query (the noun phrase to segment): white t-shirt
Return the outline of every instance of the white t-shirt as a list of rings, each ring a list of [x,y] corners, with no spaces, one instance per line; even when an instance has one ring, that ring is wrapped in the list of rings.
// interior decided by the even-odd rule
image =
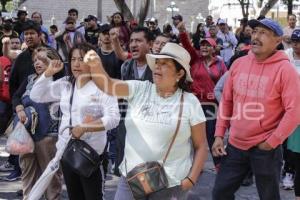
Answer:
[[[72,120],[72,127],[81,124],[86,120],[96,120],[100,118],[105,128],[105,131],[93,132],[86,132],[80,139],[85,141],[101,155],[106,144],[107,137],[106,136],[106,131],[116,127],[118,125],[120,117],[119,112],[117,98],[108,95],[97,88],[93,81],[90,81],[80,88],[79,89],[75,83],[74,90],[72,108],[71,112]],[[51,77],[46,78],[43,74],[36,82],[31,90],[30,97],[33,101],[40,102],[59,102],[62,114],[61,124],[59,128],[60,132],[65,127],[69,125],[70,119],[70,108],[71,84],[68,82],[66,77],[60,79],[54,82]],[[58,149],[60,145],[60,141],[64,140],[68,137],[69,129],[68,129],[61,135],[59,135],[59,139],[56,145]]]
[[[141,80],[145,72],[147,65],[142,65],[144,66],[137,67],[138,75]]]
[[[121,172],[124,176],[137,165],[149,161],[162,161],[166,153],[176,129],[179,111],[179,104],[182,91],[178,89],[175,94],[167,98],[160,97],[157,93],[155,85],[148,81],[127,81],[129,88],[128,109],[125,121],[126,130],[125,151],[125,155],[120,167]],[[199,101],[192,93],[184,93],[184,104],[181,124],[176,139],[164,166],[168,177],[170,187],[180,184],[181,180],[185,178],[188,174],[192,165],[192,158],[191,127],[202,122],[206,121],[204,114]]]

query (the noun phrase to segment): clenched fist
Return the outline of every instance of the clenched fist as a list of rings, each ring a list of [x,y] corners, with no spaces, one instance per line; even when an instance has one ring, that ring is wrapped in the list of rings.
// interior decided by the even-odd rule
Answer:
[[[2,40],[2,44],[7,45],[5,44],[10,44],[10,38],[8,37],[4,37]]]
[[[177,26],[176,28],[180,31],[178,32],[185,32],[186,31],[185,24],[184,22],[180,22]]]
[[[118,39],[119,35],[118,30],[116,28],[112,28],[109,32],[111,40],[113,40],[113,41],[117,39]]]
[[[63,63],[59,60],[52,60],[51,59],[50,64],[46,71],[45,72],[45,76],[48,77],[52,76],[62,70],[64,67]]]
[[[101,60],[97,53],[93,50],[88,51],[85,55],[83,61],[90,67],[99,67],[101,62]]]

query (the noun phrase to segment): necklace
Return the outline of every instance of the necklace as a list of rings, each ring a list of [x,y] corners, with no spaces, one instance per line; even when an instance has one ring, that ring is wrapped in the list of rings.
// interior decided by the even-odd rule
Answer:
[[[112,53],[113,51],[114,50],[108,51],[103,51],[101,47],[100,51],[101,49],[101,54],[104,55],[108,55]]]

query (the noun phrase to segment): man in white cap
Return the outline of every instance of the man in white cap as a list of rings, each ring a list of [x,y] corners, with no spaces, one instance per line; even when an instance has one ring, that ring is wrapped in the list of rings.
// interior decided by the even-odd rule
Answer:
[[[233,55],[234,54],[234,50],[238,42],[233,32],[229,31],[229,28],[227,22],[223,19],[219,19],[218,22],[219,29],[220,29],[217,35],[217,37],[222,39],[223,43],[222,49],[220,53],[222,58],[223,58],[226,65],[228,66],[230,59]]]

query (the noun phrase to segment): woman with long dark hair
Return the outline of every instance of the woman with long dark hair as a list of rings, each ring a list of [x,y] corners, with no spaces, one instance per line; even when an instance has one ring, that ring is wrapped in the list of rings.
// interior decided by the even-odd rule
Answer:
[[[61,124],[59,128],[60,132],[66,126],[72,125],[74,127],[69,131],[65,131],[60,137],[56,146],[60,148],[60,141],[65,140],[71,133],[73,137],[84,141],[90,145],[99,154],[103,154],[107,140],[106,131],[116,127],[119,121],[119,112],[117,99],[107,95],[96,87],[92,79],[89,66],[82,61],[86,53],[94,47],[86,43],[76,45],[70,50],[68,58],[69,64],[67,68],[69,76],[55,81],[51,80],[54,75],[63,69],[63,63],[58,60],[51,62],[47,70],[41,76],[33,86],[30,96],[35,102],[60,102],[60,107],[62,114]],[[92,199],[103,200],[104,173],[101,166],[89,177],[84,177],[78,174],[69,166],[62,162],[62,169],[70,200],[88,200]]]
[[[192,35],[192,39],[193,47],[198,50],[200,49],[200,41],[205,38],[206,34],[204,30],[204,25],[203,23],[199,23],[197,26],[195,33]]]
[[[120,12],[117,12],[113,14],[111,18],[111,23],[112,27],[117,28],[118,30],[119,40],[121,44],[122,47],[126,50],[128,50],[129,41],[130,37],[130,32],[129,28],[128,28],[123,16]]]

